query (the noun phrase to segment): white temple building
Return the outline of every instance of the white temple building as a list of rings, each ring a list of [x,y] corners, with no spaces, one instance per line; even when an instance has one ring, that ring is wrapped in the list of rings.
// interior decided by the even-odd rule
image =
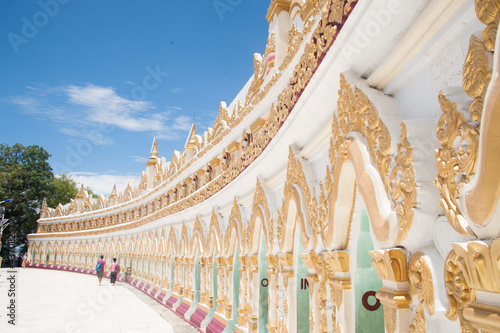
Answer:
[[[130,275],[121,274],[122,283],[131,283],[204,332],[500,332],[500,171],[500,119],[498,37],[500,0],[272,0],[268,9],[269,37],[263,54],[253,54],[254,74],[231,103],[222,102],[214,125],[201,134],[193,125],[182,151],[163,152],[155,140],[140,183],[92,202],[83,188],[70,204],[52,209],[44,205],[38,224],[38,232],[29,236],[31,267],[57,269],[93,274],[98,256],[104,255],[106,260],[116,257],[123,268],[129,268]]]

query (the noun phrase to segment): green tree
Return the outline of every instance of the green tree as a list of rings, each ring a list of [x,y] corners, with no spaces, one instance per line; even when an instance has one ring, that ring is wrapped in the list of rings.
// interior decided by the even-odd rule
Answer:
[[[2,255],[5,256],[8,251],[7,245],[5,241],[9,240],[14,247],[26,243],[26,235],[30,233],[36,232],[37,224],[39,213],[44,197],[50,197],[53,192],[53,187],[54,177],[48,161],[50,154],[41,147],[35,145],[29,146],[24,146],[20,144],[15,144],[11,146],[0,144],[0,200],[4,200],[8,198],[14,198],[13,202],[2,204],[5,208],[5,217],[11,219],[11,225],[4,230],[2,237]]]
[[[64,174],[53,178],[53,193],[47,197],[47,206],[55,208],[59,203],[64,205],[70,202],[70,200],[75,198],[79,191],[78,185],[72,178],[67,176],[68,175]]]
[[[85,189],[87,192],[89,196],[90,197],[96,199],[100,196],[99,195],[94,193],[94,191],[88,186],[86,187],[85,188]]]
[[[0,144],[0,201],[10,198],[15,200],[2,205],[5,209],[5,217],[11,221],[10,225],[4,229],[2,237],[2,247],[0,256],[4,257],[8,256],[10,249],[27,243],[26,235],[37,232],[37,221],[40,216],[40,210],[45,197],[49,207],[56,207],[59,203],[65,205],[78,194],[79,188],[74,180],[66,175],[54,176],[48,161],[50,154],[41,147],[35,145],[27,146],[16,144],[12,146]],[[98,198],[88,186],[86,191],[94,198]],[[20,253],[26,251],[25,246]]]

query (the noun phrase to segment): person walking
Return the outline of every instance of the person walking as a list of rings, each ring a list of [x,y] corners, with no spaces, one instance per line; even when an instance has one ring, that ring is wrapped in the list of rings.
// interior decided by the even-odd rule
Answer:
[[[106,263],[103,259],[104,259],[104,256],[102,254],[100,257],[100,261],[99,259],[96,266],[96,271],[100,287],[102,279],[104,271],[104,270]]]
[[[22,267],[25,268],[26,268],[27,260],[28,262],[28,257],[27,253],[25,253],[22,258]]]
[[[111,271],[110,284],[114,286],[116,281],[117,275],[120,271],[120,266],[117,262],[117,258],[113,258],[113,262],[111,265]]]

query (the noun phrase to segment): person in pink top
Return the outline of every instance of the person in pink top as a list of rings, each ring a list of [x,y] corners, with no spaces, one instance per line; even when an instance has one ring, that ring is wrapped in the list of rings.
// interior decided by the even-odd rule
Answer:
[[[113,258],[113,262],[111,265],[111,272],[110,281],[111,285],[115,285],[117,275],[120,271],[120,267],[118,263],[116,261],[118,260],[115,258]]]
[[[96,266],[96,273],[98,278],[99,284],[100,287],[102,279],[104,271],[104,270],[106,263],[103,259],[104,257],[102,254],[100,257],[100,261],[99,259]]]

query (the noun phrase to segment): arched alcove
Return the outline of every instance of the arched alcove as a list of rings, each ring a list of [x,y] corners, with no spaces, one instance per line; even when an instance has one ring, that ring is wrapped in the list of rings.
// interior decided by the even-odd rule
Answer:
[[[306,277],[308,273],[308,270],[300,254],[306,253],[298,227],[295,232],[294,240],[293,255],[294,279],[293,277],[289,283],[293,284],[290,287],[293,292],[295,292],[295,299],[291,298],[290,303],[295,302],[295,306],[290,308],[295,310],[293,314],[291,311],[290,331],[308,333],[310,330],[309,322],[310,308],[309,289]]]
[[[372,239],[370,233],[370,227],[368,214],[365,207],[362,207],[360,213],[355,216],[360,218],[360,221],[352,221],[359,224],[359,231],[356,244],[353,244],[353,250],[355,246],[354,276],[353,280],[355,304],[355,329],[357,333],[380,332],[384,332],[384,320],[383,307],[375,295],[381,286],[382,288],[382,283],[371,263],[372,258],[368,252],[374,250]]]
[[[252,304],[253,308],[257,307],[259,319],[258,328],[259,333],[268,332],[267,328],[268,320],[269,306],[268,302],[269,292],[269,279],[267,270],[268,266],[266,256],[268,254],[266,244],[266,238],[261,236],[259,244],[260,243],[258,255],[259,257],[259,280],[258,293],[259,295],[257,304]]]

